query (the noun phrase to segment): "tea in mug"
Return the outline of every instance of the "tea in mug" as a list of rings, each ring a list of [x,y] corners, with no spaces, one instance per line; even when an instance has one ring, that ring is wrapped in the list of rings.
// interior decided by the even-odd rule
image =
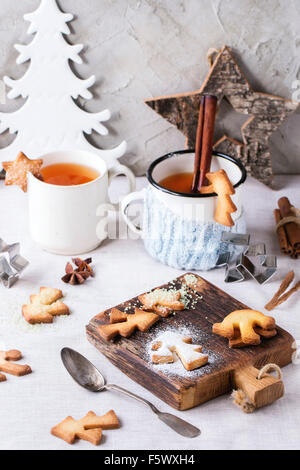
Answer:
[[[159,180],[159,185],[169,190],[182,193],[191,193],[192,184],[193,180],[193,173],[189,172],[182,172],[184,173],[179,173],[171,175],[166,177],[160,181]]]
[[[92,168],[84,165],[71,163],[59,163],[46,166],[41,169],[41,173],[43,177],[44,182],[49,184],[65,186],[69,186],[80,185],[88,183],[96,179],[100,176],[99,172]]]

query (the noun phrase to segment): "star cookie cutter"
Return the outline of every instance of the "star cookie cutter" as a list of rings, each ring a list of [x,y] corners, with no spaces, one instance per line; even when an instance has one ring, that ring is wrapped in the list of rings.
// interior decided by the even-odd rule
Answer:
[[[20,255],[20,244],[16,243],[9,245],[3,240],[0,237],[0,280],[6,288],[12,287],[17,281],[24,270],[29,264],[27,260]]]
[[[275,255],[267,255],[265,243],[250,244],[250,235],[236,233],[224,232],[222,233],[221,242],[243,247],[243,252],[233,261],[230,260],[231,256],[230,252],[228,251],[220,255],[216,263],[217,267],[225,266],[226,270],[225,275],[225,282],[240,282],[249,278],[253,278],[261,285],[265,284],[275,273],[277,269],[277,259]]]

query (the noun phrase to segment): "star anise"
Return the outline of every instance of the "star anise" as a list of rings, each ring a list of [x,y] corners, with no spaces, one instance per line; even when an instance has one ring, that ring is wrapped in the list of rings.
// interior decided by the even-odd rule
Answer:
[[[83,260],[80,258],[73,258],[72,261],[78,268],[79,271],[82,272],[80,271],[88,272],[91,277],[94,277],[94,273],[93,270],[90,265],[92,262],[92,258],[88,258],[84,260]]]
[[[69,261],[67,264],[65,270],[66,274],[62,277],[62,281],[69,284],[74,285],[80,284],[84,283],[87,278],[94,275],[92,268],[88,265],[92,262],[91,258],[84,260],[79,259],[81,258],[76,258],[71,261],[77,266],[76,270]]]

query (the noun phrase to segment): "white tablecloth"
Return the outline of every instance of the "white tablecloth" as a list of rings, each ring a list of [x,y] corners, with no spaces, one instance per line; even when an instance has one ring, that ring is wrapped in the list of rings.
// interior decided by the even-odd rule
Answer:
[[[52,255],[42,251],[31,242],[27,226],[27,197],[17,188],[7,188],[0,182],[0,237],[9,242],[21,241],[22,254],[30,260],[30,265],[18,283],[9,291],[0,285],[0,349],[20,349],[24,355],[24,361],[32,366],[33,374],[23,377],[7,376],[7,382],[0,383],[0,449],[94,449],[91,444],[81,441],[72,447],[50,434],[50,428],[69,415],[79,420],[90,409],[101,415],[113,407],[123,424],[119,430],[105,431],[101,449],[299,449],[300,407],[300,366],[292,364],[284,369],[285,396],[274,404],[249,415],[243,413],[233,405],[227,394],[194,409],[183,412],[176,412],[146,390],[128,378],[116,368],[86,340],[85,327],[91,317],[103,310],[178,276],[181,272],[160,264],[148,256],[141,240],[108,240],[92,254],[96,277],[79,286],[66,285],[60,280],[68,257]],[[249,233],[253,234],[252,241],[265,241],[270,252],[278,255],[279,272],[268,284],[262,287],[252,280],[235,284],[224,284],[224,269],[204,273],[204,277],[244,303],[261,310],[277,288],[283,276],[292,268],[300,278],[300,261],[279,255],[278,245],[274,232],[273,210],[279,197],[286,194],[296,206],[300,207],[299,176],[286,176],[278,179],[282,189],[274,192],[252,179],[248,178],[245,205]],[[81,352],[94,362],[110,382],[117,383],[150,400],[162,410],[174,412],[201,428],[202,435],[195,439],[187,439],[176,434],[161,422],[143,405],[114,392],[90,393],[74,383],[61,364],[60,351],[63,346],[69,346]],[[39,287],[44,285],[63,289],[66,301],[72,312],[70,317],[57,318],[52,325],[29,326],[22,318],[20,306],[28,301],[29,295],[38,292]],[[273,312],[278,324],[289,331],[296,339],[300,337],[300,297],[299,292]],[[115,184],[114,191],[125,190],[125,183],[121,177]],[[146,179],[139,177],[138,186],[143,188]]]

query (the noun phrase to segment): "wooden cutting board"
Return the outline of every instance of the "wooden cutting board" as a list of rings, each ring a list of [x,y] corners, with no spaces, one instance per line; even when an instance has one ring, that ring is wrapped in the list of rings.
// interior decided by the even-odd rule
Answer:
[[[116,366],[133,380],[143,386],[173,407],[180,410],[192,408],[213,398],[228,392],[237,387],[250,391],[257,406],[262,406],[273,401],[283,395],[283,384],[271,375],[260,381],[256,380],[256,369],[268,363],[275,363],[281,367],[291,363],[293,336],[277,326],[278,335],[269,339],[262,339],[261,345],[232,350],[228,346],[228,340],[212,333],[212,324],[219,322],[232,311],[248,307],[204,279],[198,276],[197,290],[189,290],[189,307],[166,318],[162,318],[145,333],[137,331],[129,338],[117,338],[113,341],[106,341],[97,333],[97,327],[109,322],[110,309],[94,317],[87,327],[87,336],[90,342]],[[149,353],[150,345],[160,333],[169,329],[192,337],[193,343],[202,345],[204,353],[209,355],[209,364],[193,371],[187,372],[180,363],[164,365],[152,365]],[[116,306],[120,310],[126,309],[126,313],[134,313],[135,306],[142,307],[137,297]],[[184,284],[184,275],[167,284],[159,287],[180,289]],[[264,396],[256,393],[262,391]]]

